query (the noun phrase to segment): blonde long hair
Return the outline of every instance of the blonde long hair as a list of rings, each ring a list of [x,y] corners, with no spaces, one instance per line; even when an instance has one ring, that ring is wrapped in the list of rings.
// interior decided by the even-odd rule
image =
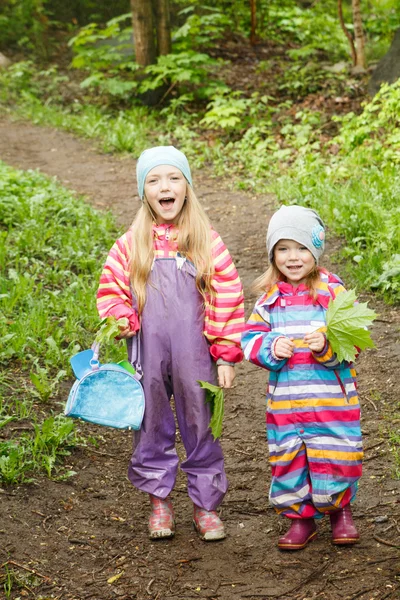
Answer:
[[[179,253],[191,260],[197,269],[196,280],[196,286],[205,301],[207,297],[211,300],[214,296],[211,283],[214,272],[214,267],[211,249],[211,225],[205,212],[190,185],[187,183],[186,199],[178,218],[177,224],[178,230],[177,244]],[[142,206],[139,210],[132,224],[132,241],[130,267],[130,279],[137,301],[139,314],[142,313],[146,300],[146,285],[154,259],[153,238],[152,227],[155,221],[155,217],[145,197]]]
[[[260,276],[256,279],[252,285],[252,291],[258,294],[268,292],[272,289],[274,285],[280,281],[287,281],[287,279],[277,268],[273,259],[267,270]],[[314,300],[316,300],[318,295],[318,285],[320,281],[320,270],[316,263],[314,267],[308,275],[306,279],[305,284]]]

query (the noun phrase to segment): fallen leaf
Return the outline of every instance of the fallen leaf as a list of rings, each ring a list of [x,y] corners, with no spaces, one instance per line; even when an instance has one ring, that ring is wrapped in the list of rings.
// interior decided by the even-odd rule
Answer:
[[[109,578],[107,581],[108,584],[112,584],[116,582],[124,573],[124,571],[122,571],[122,572]]]

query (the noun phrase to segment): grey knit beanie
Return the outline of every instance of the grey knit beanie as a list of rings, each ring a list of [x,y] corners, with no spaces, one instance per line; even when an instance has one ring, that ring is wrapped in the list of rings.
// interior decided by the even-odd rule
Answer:
[[[284,205],[273,215],[269,223],[267,234],[267,246],[269,261],[272,262],[273,256],[273,251],[276,243],[283,239],[293,240],[300,244],[304,245],[313,255],[317,263],[324,250],[325,234],[324,224],[316,211],[302,206],[294,205],[286,206]]]

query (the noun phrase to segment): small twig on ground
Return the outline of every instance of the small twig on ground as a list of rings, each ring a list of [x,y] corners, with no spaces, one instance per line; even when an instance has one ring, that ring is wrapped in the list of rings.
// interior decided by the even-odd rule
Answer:
[[[245,451],[243,451],[239,449],[235,448],[234,451],[240,454],[243,454],[249,456],[253,456],[252,454]]]
[[[384,506],[392,506],[398,503],[398,501],[397,500],[389,502],[381,503],[379,503],[374,505],[366,508],[365,510],[368,511],[374,510],[374,509],[383,507]]]
[[[388,561],[389,560],[397,560],[399,559],[398,555],[394,556],[391,556],[381,559],[373,561],[367,561],[366,566],[377,564]]]
[[[392,589],[385,594],[380,600],[384,600],[390,596],[395,592],[397,588],[393,589]]]
[[[355,594],[351,596],[348,600],[354,600],[364,594],[374,590],[377,588],[373,587],[371,588],[366,589],[364,588],[362,589]]]
[[[373,538],[380,543],[381,543],[388,546],[396,548],[400,550],[400,545],[390,542],[379,537],[375,535],[373,535]]]
[[[379,442],[371,446],[364,448],[364,453],[376,448],[377,447],[381,446],[384,442],[384,440],[380,440]]]
[[[186,559],[179,559],[177,562],[177,564],[182,564],[189,563],[195,561],[202,560],[203,557],[197,556],[199,557],[195,557]]]
[[[87,453],[92,453],[113,458],[119,458],[115,455],[113,455],[105,452],[97,451],[93,449],[91,449],[87,451],[89,452]]]
[[[153,580],[152,578],[146,588],[146,592],[150,595],[151,595],[151,587],[155,580],[155,578],[153,578]]]
[[[374,455],[364,458],[363,459],[363,463],[364,463],[368,461],[373,460],[380,457],[382,455],[378,454],[374,454]]]
[[[46,524],[47,520],[51,519],[54,516],[52,515],[47,515],[49,516],[45,517],[42,523],[42,526],[46,533],[48,532],[51,526],[51,524],[47,529]]]
[[[8,565],[13,565],[17,567],[32,573],[33,574],[43,579],[48,582],[51,582],[51,578],[47,576],[41,574],[37,571],[34,569],[29,568],[16,562],[12,560],[8,560],[0,566],[0,568],[2,568]]]
[[[269,594],[265,592],[263,593],[259,593],[243,594],[242,597],[257,597],[278,598],[286,596],[295,592],[308,583],[317,576],[321,574],[327,567],[330,563],[330,558],[320,567],[311,572],[306,578],[302,580],[294,587],[286,591],[280,591],[279,593]]]
[[[364,398],[372,405],[376,412],[377,410],[378,412],[378,410],[375,404],[371,399],[366,396]]]
[[[77,539],[73,538],[69,538],[68,541],[70,543],[80,545],[85,545],[92,546],[92,543],[88,541],[84,540]]]

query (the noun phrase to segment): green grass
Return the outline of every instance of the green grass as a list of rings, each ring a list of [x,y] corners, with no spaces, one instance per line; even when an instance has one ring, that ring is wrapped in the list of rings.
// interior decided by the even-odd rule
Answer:
[[[98,322],[98,318],[95,306],[95,296],[100,270],[109,248],[116,238],[116,229],[111,216],[97,212],[81,199],[76,197],[56,182],[36,172],[21,172],[0,163],[0,233],[3,241],[0,259],[0,335],[3,341],[0,351],[0,364],[16,361],[23,366],[37,364],[50,370],[67,369],[69,356],[88,344]]]
[[[0,480],[8,484],[29,481],[38,474],[45,474],[50,477],[65,477],[71,475],[70,471],[60,471],[64,456],[68,456],[72,447],[86,442],[76,430],[73,422],[58,413],[66,401],[66,390],[60,391],[61,381],[73,378],[68,360],[73,354],[90,346],[100,322],[95,305],[95,299],[101,267],[117,235],[117,230],[111,215],[97,212],[83,200],[61,186],[54,180],[32,171],[25,172],[11,168],[0,162],[0,341],[0,430],[7,438],[0,442]],[[121,342],[105,349],[104,360],[125,358],[126,352]]]

